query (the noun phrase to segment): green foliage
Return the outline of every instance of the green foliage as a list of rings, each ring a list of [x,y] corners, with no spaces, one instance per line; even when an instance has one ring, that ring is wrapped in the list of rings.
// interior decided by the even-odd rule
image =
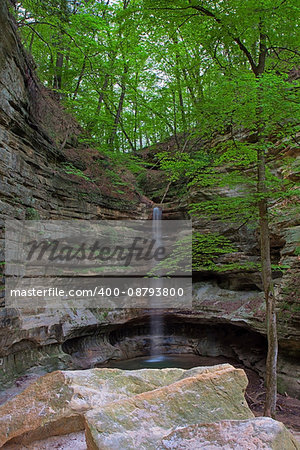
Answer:
[[[142,180],[146,177],[146,168],[147,164],[137,157],[131,154],[126,154],[114,152],[109,152],[108,150],[100,152],[108,157],[104,164],[102,160],[100,165],[105,167],[105,174],[109,179],[111,184],[116,187],[120,187],[122,189],[117,189],[117,193],[124,194],[122,187],[128,187],[130,184],[134,184],[137,191],[139,191],[142,184]],[[129,175],[132,174],[131,180]],[[126,177],[122,177],[123,174]]]
[[[192,203],[189,211],[191,215],[204,218],[208,218],[228,220],[232,222],[245,222],[251,219],[251,220],[255,221],[257,213],[256,210],[256,204],[254,200],[255,196],[248,195],[246,196],[227,197],[219,196],[220,197],[215,196],[212,200],[204,201],[197,203]]]
[[[222,255],[233,253],[237,250],[229,239],[218,233],[207,233],[203,234],[196,232],[191,236],[187,236],[178,240],[174,245],[170,256],[163,261],[157,264],[148,275],[156,275],[162,273],[169,275],[176,274],[179,270],[188,273],[192,270],[196,271],[207,272],[211,271],[218,272],[224,272],[236,270],[255,270],[259,269],[259,263],[246,262],[241,264],[236,262],[224,264],[218,263],[218,258]],[[192,261],[188,260],[191,253],[191,244],[192,246]]]
[[[40,215],[38,211],[33,207],[27,207],[25,211],[25,216],[26,220],[40,220]]]
[[[289,269],[290,269],[291,266],[287,264],[272,264],[272,270],[279,271],[283,273],[287,272],[285,271]]]
[[[231,241],[224,236],[217,233],[210,233],[202,234],[197,232],[193,234],[193,270],[200,271],[224,271],[232,269],[232,265],[226,265],[218,266],[217,263],[218,256],[225,254],[232,253],[236,251]]]
[[[189,274],[192,270],[192,262],[190,258],[192,247],[192,240],[191,235],[188,234],[182,238],[179,238],[173,245],[172,250],[169,257],[158,263],[156,265],[148,274],[153,276],[161,274],[170,275],[175,275],[179,273],[185,273]]]
[[[157,157],[160,163],[160,168],[166,172],[168,176],[171,181],[177,181],[183,178],[189,179],[192,176],[198,171],[202,171],[204,169],[209,170],[209,166],[211,163],[211,158],[208,154],[203,151],[192,155],[182,152],[176,152],[173,154],[169,152],[165,152],[157,153]]]
[[[63,164],[64,169],[65,173],[78,176],[79,177],[83,179],[89,181],[93,181],[86,175],[85,175],[83,171],[75,167],[70,163],[66,163],[68,164]]]
[[[45,85],[59,92],[63,101],[89,133],[89,141],[110,152],[135,153],[140,147],[161,141],[171,135],[176,136],[199,134],[209,139],[217,132],[222,133],[230,123],[255,131],[257,115],[257,103],[259,96],[263,109],[262,117],[267,131],[285,137],[293,132],[297,114],[296,87],[288,88],[286,80],[289,69],[297,66],[297,53],[298,41],[296,27],[298,6],[296,0],[291,0],[286,4],[271,5],[271,0],[241,2],[234,0],[213,5],[206,1],[200,4],[212,13],[208,16],[196,9],[199,1],[175,0],[172,4],[167,0],[116,0],[109,2],[102,0],[77,1],[69,0],[22,0],[18,5],[16,16],[25,45],[34,56],[40,78]],[[269,39],[265,73],[258,82],[249,69],[249,62],[233,38],[237,35],[250,52],[257,64],[260,34],[263,30]],[[223,157],[225,165],[228,160],[239,165],[255,164],[255,147],[235,141]],[[187,172],[196,161],[200,170],[202,166],[195,156],[191,161],[184,159],[183,152],[184,143],[180,143],[176,157],[178,163],[173,178],[180,176],[179,172]],[[168,172],[172,171],[171,161],[164,156],[161,162]],[[282,120],[282,111],[290,119]],[[289,110],[286,110],[285,100],[289,100]],[[206,154],[204,164],[210,161]],[[215,13],[219,22],[212,17]],[[280,128],[273,125],[280,122]]]

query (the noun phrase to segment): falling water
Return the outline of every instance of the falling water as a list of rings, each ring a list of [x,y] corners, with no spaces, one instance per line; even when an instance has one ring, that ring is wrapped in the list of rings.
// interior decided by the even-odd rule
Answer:
[[[150,360],[148,361],[154,362],[161,361],[164,357],[160,354],[161,338],[163,335],[163,318],[158,309],[152,309],[150,312],[150,334],[151,338],[150,347]],[[161,227],[162,213],[162,209],[156,206],[153,210],[152,231],[153,238],[156,243],[156,247],[161,247],[162,235]],[[153,279],[152,282],[154,288],[162,288],[163,279]],[[154,297],[151,297],[155,301]]]
[[[161,227],[160,222],[162,219],[162,209],[158,207],[154,207],[153,212],[153,226],[154,234],[157,233],[158,234],[157,238],[161,239]]]

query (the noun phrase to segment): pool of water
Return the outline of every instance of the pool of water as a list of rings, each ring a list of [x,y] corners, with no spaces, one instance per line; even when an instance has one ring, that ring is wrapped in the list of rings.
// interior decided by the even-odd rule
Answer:
[[[110,361],[105,367],[113,368],[117,368],[125,370],[134,370],[146,368],[178,368],[189,369],[194,367],[203,366],[210,366],[218,364],[222,364],[230,362],[227,358],[221,356],[219,357],[212,357],[200,356],[192,354],[169,354],[166,355],[139,357],[131,359],[119,361]]]

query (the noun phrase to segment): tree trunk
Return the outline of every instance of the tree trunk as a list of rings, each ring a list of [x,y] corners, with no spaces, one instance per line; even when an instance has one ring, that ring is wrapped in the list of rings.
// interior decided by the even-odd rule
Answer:
[[[63,61],[64,57],[62,53],[58,51],[56,60],[55,73],[53,83],[53,88],[59,90],[62,88],[62,75]]]
[[[200,102],[198,98],[196,98],[194,91],[194,89],[190,82],[188,74],[186,68],[183,68],[182,71],[187,88],[190,94],[191,99],[194,106],[198,107]]]
[[[143,137],[141,128],[140,126],[139,133],[139,149],[142,149],[143,147]]]
[[[101,110],[102,103],[104,99],[105,92],[108,86],[109,80],[109,75],[107,74],[105,74],[104,82],[102,88],[102,89],[99,96],[97,107],[97,113],[99,114]]]
[[[260,196],[259,203],[259,213],[261,248],[262,279],[266,305],[266,320],[268,344],[268,350],[266,364],[266,398],[264,415],[275,417],[276,408],[277,388],[277,373],[276,369],[277,363],[278,346],[276,320],[275,301],[271,270],[270,241],[268,223],[268,208],[266,194],[266,170],[265,151],[262,146],[263,141],[262,136],[263,128],[261,121],[263,107],[261,102],[257,109],[258,115],[258,149],[257,153],[258,157],[258,187],[257,191]],[[259,32],[259,49],[258,62],[256,63],[255,57],[236,33],[229,27],[222,20],[214,11],[204,7],[202,4],[195,4],[190,1],[190,8],[197,10],[199,14],[209,17],[224,28],[231,40],[237,44],[240,50],[248,60],[252,71],[257,79],[264,74],[266,59],[268,53],[267,44],[267,35],[264,30],[264,24],[262,18],[258,24]]]
[[[184,135],[185,137],[187,130],[186,117],[184,103],[182,90],[180,77],[179,62],[180,57],[179,54],[176,54],[176,74],[177,86],[181,115],[183,129]]]
[[[258,149],[258,192],[261,197],[259,201],[260,244],[261,252],[262,276],[262,281],[266,304],[266,318],[268,345],[268,350],[266,364],[266,398],[264,410],[264,415],[275,418],[276,410],[277,388],[277,358],[278,348],[276,318],[275,300],[272,276],[270,250],[270,241],[268,221],[268,208],[266,194],[265,171],[265,155],[263,147]]]
[[[77,82],[73,96],[73,100],[75,100],[77,96],[79,91],[80,85],[84,76],[86,66],[86,62],[87,58],[85,55],[83,62],[83,63],[79,77]]]
[[[177,122],[176,105],[176,96],[175,91],[172,92],[173,108],[173,122],[174,136],[176,144],[178,151],[180,148],[180,146],[177,133]]]
[[[184,103],[182,89],[181,83],[180,68],[180,56],[178,48],[178,43],[179,43],[177,35],[175,34],[172,39],[175,46],[175,73],[177,88],[179,101],[181,116],[184,135],[184,137],[187,131],[186,117]]]
[[[116,113],[112,131],[111,135],[109,139],[109,144],[112,146],[116,136],[118,125],[119,124],[123,108],[123,106],[126,90],[126,83],[125,78],[128,71],[128,67],[129,66],[125,65],[121,83],[121,93],[117,110],[117,113]]]
[[[264,415],[275,418],[276,413],[277,391],[277,367],[278,345],[277,331],[276,302],[272,277],[269,228],[268,207],[266,180],[266,164],[264,144],[267,138],[264,135],[264,128],[262,120],[263,104],[260,98],[258,109],[258,181],[259,209],[260,234],[261,246],[262,281],[266,305],[266,321],[268,348],[266,363],[266,399],[264,409]],[[267,50],[266,44],[267,36],[263,32],[263,23],[259,22],[260,33],[259,52],[258,63],[254,72],[258,79],[264,73]],[[259,87],[259,98],[262,87]]]

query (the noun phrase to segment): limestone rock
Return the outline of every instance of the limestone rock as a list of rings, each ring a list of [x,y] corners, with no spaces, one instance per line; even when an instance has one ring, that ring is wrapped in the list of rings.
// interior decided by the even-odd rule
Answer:
[[[300,449],[300,445],[282,423],[276,421],[270,418],[262,417],[246,420],[227,420],[206,424],[197,424],[177,429],[161,440],[161,444],[157,446],[157,450],[169,449],[176,450],[187,450],[206,449],[213,450],[217,449],[230,450],[274,449],[279,450],[291,450]]]
[[[229,372],[232,382],[238,383],[236,389],[239,394],[239,401],[244,402],[242,391],[246,388],[247,380],[243,371],[235,369],[229,365],[224,365],[207,368],[197,368],[189,370],[179,369],[146,369],[134,371],[124,371],[117,369],[95,369],[83,371],[59,371],[48,374],[40,378],[21,393],[0,407],[0,446],[9,441],[22,444],[50,436],[75,432],[84,429],[83,415],[88,411],[99,407],[104,408],[106,404],[117,401],[168,385],[172,385],[176,381],[200,374],[215,380],[219,380],[219,373]],[[251,414],[246,406],[241,406],[241,410]]]
[[[248,407],[243,395],[247,385],[247,379],[244,372],[226,364],[202,369],[192,369],[188,371],[190,376],[179,380],[169,385],[122,400],[113,402],[95,410],[90,411],[85,415],[86,437],[89,450],[100,449],[155,449],[158,443],[165,435],[170,433],[177,426],[186,426],[201,421],[216,421],[226,419],[245,419],[252,418],[253,414]]]

